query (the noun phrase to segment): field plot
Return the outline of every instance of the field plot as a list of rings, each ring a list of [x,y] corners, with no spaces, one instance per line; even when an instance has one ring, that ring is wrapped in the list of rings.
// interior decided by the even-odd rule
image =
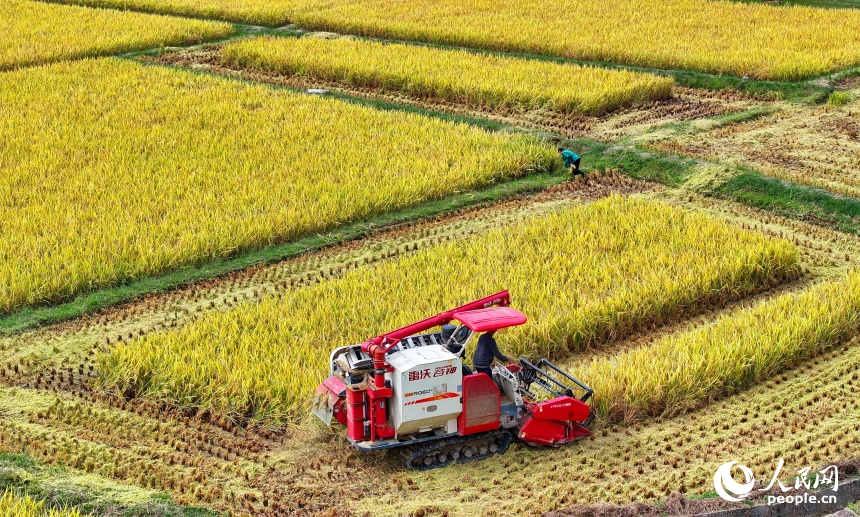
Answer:
[[[299,12],[293,20],[304,28],[506,51],[525,52],[592,61],[606,61],[653,68],[694,70],[764,79],[801,79],[860,63],[860,12],[821,10],[805,7],[785,9],[720,1],[676,0],[647,2],[647,6],[633,0],[613,0],[605,2],[540,0],[529,3],[525,10],[518,0],[474,0],[465,4],[448,0],[436,0],[416,6],[392,0],[362,0],[353,2],[331,2],[326,6]]]
[[[293,420],[311,390],[324,374],[329,350],[344,343],[354,343],[469,300],[506,288],[516,293],[517,307],[541,317],[526,327],[505,337],[507,350],[515,355],[560,357],[603,341],[615,339],[704,306],[737,298],[797,276],[796,251],[792,245],[657,203],[613,197],[581,207],[568,209],[487,233],[468,241],[443,245],[401,260],[348,273],[341,278],[230,311],[206,316],[178,331],[153,333],[140,340],[116,346],[99,367],[103,385],[124,393],[179,407],[209,412],[226,419],[278,426]],[[635,283],[618,284],[617,278],[636,277]]]
[[[470,103],[465,100],[446,100],[425,95],[407,88],[396,91],[380,86],[353,85],[346,81],[327,80],[305,74],[289,75],[260,67],[251,68],[232,64],[224,57],[224,49],[231,44],[213,44],[185,49],[174,49],[154,55],[140,56],[143,61],[209,72],[242,79],[300,89],[317,88],[352,97],[414,107],[429,111],[483,119],[502,124],[546,131],[566,137],[588,137],[608,141],[614,141],[633,135],[639,135],[665,124],[730,114],[773,104],[772,99],[759,99],[731,90],[704,90],[674,86],[668,98],[644,101],[634,106],[624,107],[597,116],[565,112],[543,107],[527,107],[520,104],[508,103],[491,107]],[[322,33],[310,33],[312,37],[331,37]]]
[[[26,0],[0,0],[0,33],[4,34],[0,47],[0,71],[65,59],[99,56],[155,47],[193,43],[226,36],[234,31],[231,24],[210,22],[108,10],[56,5]]]
[[[643,418],[675,414],[686,411],[714,398],[738,391],[770,378],[829,347],[848,340],[860,332],[860,272],[853,272],[843,279],[825,282],[802,292],[778,296],[756,306],[725,315],[710,324],[685,332],[668,336],[654,344],[574,366],[577,376],[595,389],[596,396],[593,408],[604,419],[629,422]]]
[[[184,0],[76,0],[72,3],[128,7],[174,13],[224,17],[232,20],[272,25],[294,22],[306,29],[506,51],[533,53],[589,61],[603,61],[663,69],[683,69],[764,79],[801,79],[860,63],[860,12],[823,10],[806,7],[774,9],[769,6],[716,1],[685,0],[651,1],[646,6],[633,0],[613,0],[605,2],[537,0],[525,7],[517,0],[475,0],[465,3],[448,0],[433,0],[417,5],[391,0],[327,1],[314,3],[304,0],[275,3],[247,0],[240,3],[212,0],[201,3]],[[641,15],[645,7],[649,16]]]
[[[391,44],[347,38],[330,39],[314,37],[286,38],[269,37],[242,40],[224,47],[222,55],[227,66],[255,69],[289,75],[297,75],[312,80],[332,81],[360,87],[369,87],[421,97],[429,97],[492,108],[516,106],[531,109],[547,108],[564,113],[580,113],[594,115],[651,100],[665,99],[671,95],[672,79],[648,74],[497,56],[413,45]]]
[[[769,175],[798,183],[826,189],[836,193],[860,197],[860,109],[856,101],[843,106],[821,106],[812,108],[804,106],[788,105],[782,106],[779,112],[747,122],[729,125],[709,131],[679,137],[657,143],[653,146],[662,150],[707,158],[755,168]],[[860,93],[860,88],[855,87],[847,93],[856,98]]]
[[[106,397],[93,387],[99,354],[155,331],[191,325],[274,293],[287,298],[311,285],[320,286],[394,258],[396,265],[434,251],[441,243],[485,238],[493,227],[523,224],[529,216],[572,209],[571,203],[603,197],[613,190],[628,193],[650,188],[646,184],[615,175],[593,175],[539,194],[398,229],[329,250],[197,284],[175,292],[159,294],[74,321],[1,337],[0,387],[0,449],[26,453],[40,461],[169,493],[176,501],[244,515],[275,516],[290,513],[307,516],[330,511],[438,515],[536,515],[574,503],[658,501],[677,489],[689,495],[713,491],[713,471],[731,454],[758,472],[773,472],[778,455],[787,460],[784,471],[857,456],[857,382],[860,348],[855,344],[803,361],[798,367],[760,382],[755,388],[681,416],[643,420],[633,425],[609,426],[600,418],[594,439],[560,449],[534,449],[518,443],[501,458],[425,473],[405,472],[397,459],[355,453],[342,440],[311,420],[274,435],[264,429],[248,431],[200,413],[195,417],[148,401]],[[682,199],[660,189],[647,195],[722,218],[797,242],[803,264],[817,274],[841,276],[845,266],[860,261],[860,241],[854,237],[709,198]],[[608,356],[686,325],[685,316],[694,313],[697,321],[709,321],[728,306],[749,305],[747,300],[693,307],[657,328],[646,326],[632,338],[577,352],[576,357]],[[375,480],[395,477],[402,482],[381,485]],[[804,286],[793,282],[780,290],[797,291]],[[363,319],[364,308],[346,317]],[[430,297],[409,297],[409,305]],[[367,306],[366,297],[352,307]],[[412,288],[413,278],[399,288]],[[516,305],[527,300],[515,294]],[[755,298],[774,297],[769,291]]]
[[[166,14],[203,17],[259,25],[276,26],[288,23],[298,11],[309,9],[312,5],[321,6],[332,0],[315,1],[307,0],[61,0],[62,3],[145,11]]]
[[[0,104],[18,107],[0,116],[0,164],[5,172],[0,182],[0,219],[5,223],[0,229],[0,312],[62,298],[77,292],[288,239],[362,217],[412,205],[427,199],[553,166],[555,151],[531,138],[499,134],[414,115],[387,112],[183,72],[111,60],[95,60],[14,72],[0,76]]]

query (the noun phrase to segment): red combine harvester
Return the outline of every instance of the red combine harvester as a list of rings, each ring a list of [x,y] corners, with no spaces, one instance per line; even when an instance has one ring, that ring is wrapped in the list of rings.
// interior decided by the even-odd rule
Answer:
[[[347,427],[347,439],[359,450],[366,451],[399,448],[407,466],[413,469],[424,470],[454,463],[483,459],[506,451],[514,435],[531,445],[559,446],[590,435],[588,427],[593,418],[587,403],[594,391],[544,358],[533,364],[524,358],[517,364],[493,366],[493,379],[483,373],[472,373],[461,361],[472,335],[525,324],[526,316],[510,307],[509,292],[504,291],[355,345],[338,348],[331,353],[331,374],[317,389],[313,412],[328,426],[334,419]],[[437,332],[426,332],[440,326]]]

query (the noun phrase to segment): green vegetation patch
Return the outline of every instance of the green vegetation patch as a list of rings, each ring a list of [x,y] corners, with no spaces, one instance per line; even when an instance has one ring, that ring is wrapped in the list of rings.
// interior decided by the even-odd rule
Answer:
[[[754,171],[744,171],[714,189],[712,193],[717,196],[734,200],[746,205],[791,218],[825,224],[847,233],[856,234],[860,233],[860,199],[846,196],[837,196],[821,190],[768,177]]]

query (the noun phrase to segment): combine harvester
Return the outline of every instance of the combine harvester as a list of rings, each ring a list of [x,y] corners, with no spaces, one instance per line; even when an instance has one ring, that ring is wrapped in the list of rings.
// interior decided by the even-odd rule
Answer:
[[[451,464],[482,459],[506,452],[514,435],[530,445],[559,446],[587,436],[591,433],[588,427],[593,418],[587,403],[593,393],[590,388],[545,359],[533,363],[523,358],[516,364],[494,366],[492,379],[484,373],[472,373],[461,360],[473,335],[525,324],[526,316],[510,307],[509,292],[503,291],[355,345],[338,348],[331,353],[331,374],[317,389],[313,412],[328,426],[334,419],[347,427],[347,439],[359,450],[369,451],[399,448],[406,465],[411,469],[425,470]],[[439,332],[426,332],[440,326]]]

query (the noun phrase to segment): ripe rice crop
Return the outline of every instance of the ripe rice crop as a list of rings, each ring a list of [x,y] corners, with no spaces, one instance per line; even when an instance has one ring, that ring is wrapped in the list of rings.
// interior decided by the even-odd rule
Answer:
[[[664,99],[671,95],[672,79],[648,74],[473,53],[461,50],[445,50],[432,47],[384,43],[348,38],[328,39],[314,37],[288,38],[269,37],[246,39],[226,46],[223,50],[223,60],[227,65],[301,76],[316,80],[343,82],[355,86],[365,86],[493,108],[507,107],[548,108],[563,112],[596,114],[649,100]]]
[[[356,105],[186,72],[110,59],[63,63],[0,74],[0,105],[10,108],[0,114],[0,297],[0,312],[65,298],[82,291],[257,248],[430,199],[553,166],[559,160],[554,150],[530,137],[503,134],[416,115],[381,111]]]
[[[309,8],[312,0],[57,0],[63,3],[101,7],[140,10],[157,13],[201,17],[228,20],[242,23],[266,25],[272,27],[288,23],[298,11]]]
[[[581,60],[610,62],[665,69],[682,69],[763,79],[795,80],[820,74],[860,63],[860,12],[852,10],[825,10],[806,7],[781,8],[724,1],[676,0],[612,0],[597,2],[589,0],[536,0],[525,4],[518,0],[474,0],[464,3],[454,0],[430,0],[419,5],[395,0],[332,1],[317,9],[307,9],[296,14],[294,21],[305,28],[354,34],[506,51],[535,53]]]
[[[589,0],[536,0],[525,3],[519,0],[427,0],[419,3],[396,0],[332,0],[312,2],[308,0],[66,0],[72,3],[136,8],[168,13],[201,15],[274,26],[293,21],[303,28],[359,35],[505,51],[533,53],[580,60],[612,62],[653,68],[694,70],[718,74],[747,75],[752,78],[793,80],[809,77],[860,63],[860,11],[844,9],[834,10],[795,6],[775,9],[770,6],[721,1],[685,0],[610,0],[597,2]]]
[[[632,421],[645,416],[670,415],[701,405],[706,400],[732,393],[767,380],[827,347],[857,335],[860,325],[860,272],[855,271],[843,279],[824,282],[799,293],[785,294],[733,314],[724,315],[714,322],[695,329],[666,337],[652,345],[624,352],[580,366],[577,374],[595,389],[595,408],[598,414],[616,420]]]
[[[0,33],[4,34],[0,47],[0,71],[28,65],[38,64],[65,59],[99,56],[161,46],[194,43],[207,39],[224,37],[234,32],[232,24],[193,20],[136,13],[49,4],[24,0],[0,0]]]
[[[27,496],[19,496],[10,490],[6,490],[0,497],[0,517],[81,517],[81,514],[75,510],[65,510],[45,509],[45,501],[36,501]]]
[[[304,410],[314,387],[326,376],[328,355],[334,347],[355,343],[504,288],[511,289],[514,306],[532,316],[531,322],[499,338],[501,349],[511,355],[559,357],[635,331],[643,325],[666,321],[684,312],[734,298],[797,275],[796,251],[793,245],[656,202],[614,197],[540,216],[468,239],[424,250],[395,261],[353,271],[341,277],[226,312],[208,314],[177,331],[153,333],[133,342],[120,344],[100,360],[101,385],[174,406],[204,410],[239,421],[246,418],[265,425],[282,425]]]

